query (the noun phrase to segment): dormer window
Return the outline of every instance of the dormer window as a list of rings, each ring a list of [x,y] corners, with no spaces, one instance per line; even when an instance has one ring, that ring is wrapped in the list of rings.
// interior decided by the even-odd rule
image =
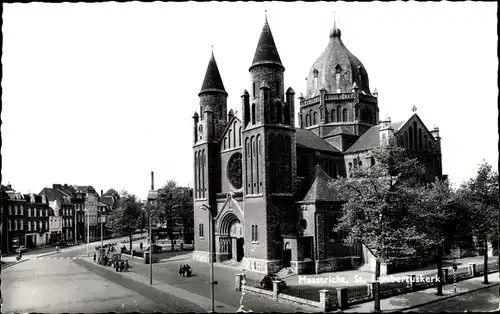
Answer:
[[[317,90],[318,88],[318,74],[319,74],[318,70],[314,70],[313,72],[314,82],[314,89]]]

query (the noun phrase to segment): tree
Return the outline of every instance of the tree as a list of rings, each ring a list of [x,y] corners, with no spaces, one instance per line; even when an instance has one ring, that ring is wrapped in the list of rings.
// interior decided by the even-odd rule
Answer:
[[[497,172],[492,170],[492,166],[485,162],[479,166],[476,177],[471,179],[463,184],[458,191],[461,203],[467,208],[472,235],[477,237],[483,246],[484,254],[484,283],[488,284],[488,272],[487,268],[488,258],[488,237],[498,237],[499,205],[499,177]]]
[[[127,194],[119,200],[118,208],[109,215],[108,220],[109,225],[111,229],[115,232],[124,233],[129,236],[130,244],[130,250],[132,250],[132,236],[137,229],[141,226],[143,217],[142,212],[142,205],[135,195]]]
[[[176,181],[171,179],[167,181],[159,191],[159,199],[157,205],[152,208],[151,215],[153,222],[162,224],[166,223],[172,247],[173,247],[173,236],[174,218],[182,218],[183,209],[192,208],[192,195],[189,193],[190,189],[178,185]]]
[[[376,259],[376,280],[380,279],[380,267],[381,263],[391,264],[416,253],[416,248],[420,246],[425,237],[410,220],[406,214],[415,194],[408,191],[414,187],[422,184],[425,172],[423,166],[415,159],[410,159],[407,155],[405,149],[397,146],[392,140],[389,143],[373,151],[372,156],[376,161],[375,165],[362,167],[354,166],[348,178],[339,178],[330,184],[334,191],[340,195],[341,199],[347,200],[342,209],[342,213],[335,231],[348,233],[345,240],[347,244],[361,243],[371,250]],[[375,311],[380,311],[380,296],[377,290],[375,294]]]
[[[409,218],[414,221],[415,225],[419,231],[425,234],[425,239],[421,243],[426,250],[431,251],[434,256],[437,266],[438,279],[437,295],[442,295],[443,277],[442,260],[444,243],[459,243],[463,230],[462,228],[466,227],[464,217],[464,211],[458,206],[456,197],[448,181],[442,181],[436,178],[435,182],[427,185],[419,186],[412,189],[414,202],[410,202],[410,209],[408,213]]]

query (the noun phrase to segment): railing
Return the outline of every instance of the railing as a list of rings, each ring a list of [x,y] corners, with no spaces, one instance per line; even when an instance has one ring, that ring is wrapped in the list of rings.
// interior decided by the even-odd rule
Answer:
[[[368,287],[368,285],[364,285],[362,286],[355,286],[347,287],[348,301],[348,303],[352,304],[355,303],[359,303],[365,301],[371,300],[373,297]]]
[[[245,285],[266,290],[272,291],[273,290],[272,283],[269,287],[269,285],[265,286],[261,286],[261,280],[260,280],[253,278],[245,278]]]
[[[380,293],[382,297],[396,295],[411,291],[410,284],[408,281],[400,281],[402,282],[397,282],[381,283],[380,286]]]
[[[319,302],[320,300],[320,294],[317,288],[312,287],[290,286],[285,286],[281,288],[280,293],[300,298],[312,301]]]

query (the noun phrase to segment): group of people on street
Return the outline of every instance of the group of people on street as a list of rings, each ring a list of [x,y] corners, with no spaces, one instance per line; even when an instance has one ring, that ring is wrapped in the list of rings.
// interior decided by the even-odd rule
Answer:
[[[189,265],[185,264],[186,265],[181,265],[179,271],[179,275],[184,277],[185,276],[190,277],[192,273],[192,271]]]
[[[115,270],[118,272],[123,272],[123,271],[127,272],[129,268],[128,260],[118,260],[120,261],[116,261],[115,266]]]

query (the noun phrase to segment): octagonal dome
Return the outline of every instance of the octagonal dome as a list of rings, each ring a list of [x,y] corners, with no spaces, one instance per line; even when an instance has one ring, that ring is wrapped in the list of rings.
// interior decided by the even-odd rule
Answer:
[[[360,92],[370,95],[368,75],[362,63],[346,48],[341,39],[341,30],[335,27],[330,31],[330,39],[328,45],[325,50],[316,61],[311,68],[307,77],[307,81],[306,98],[314,97],[320,94],[320,90],[324,88],[327,93],[351,93],[355,82]]]

